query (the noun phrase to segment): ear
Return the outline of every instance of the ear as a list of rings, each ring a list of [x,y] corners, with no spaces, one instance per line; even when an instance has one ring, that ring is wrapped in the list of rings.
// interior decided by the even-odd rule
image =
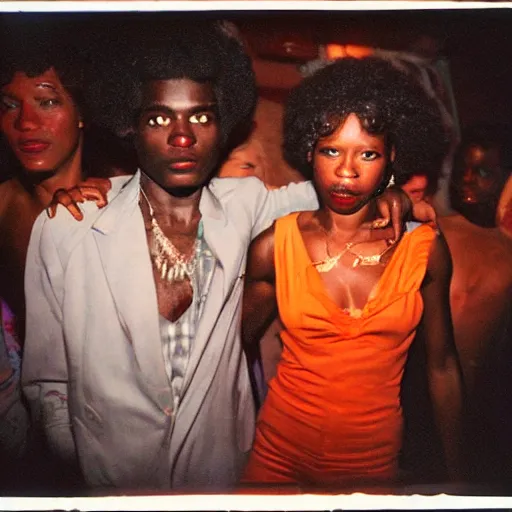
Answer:
[[[312,151],[308,151],[307,156],[307,162],[310,163],[311,163],[313,158],[312,155]]]
[[[390,162],[393,163],[395,159],[395,148],[394,145],[391,149],[390,156]]]

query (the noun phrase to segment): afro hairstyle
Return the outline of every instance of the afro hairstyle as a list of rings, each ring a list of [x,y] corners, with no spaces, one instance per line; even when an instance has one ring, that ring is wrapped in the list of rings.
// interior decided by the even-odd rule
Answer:
[[[250,128],[256,101],[256,85],[250,57],[246,53],[243,45],[222,22],[196,19],[192,22],[188,20],[158,22],[152,21],[150,25],[118,27],[113,38],[104,33],[96,38],[97,51],[91,54],[89,76],[85,90],[87,104],[95,123],[116,134],[124,137],[132,134],[140,111],[144,83],[154,80],[166,80],[187,78],[200,83],[211,83],[216,97],[223,147],[233,138],[238,144],[245,138]]]
[[[0,81],[0,88],[6,85],[12,80],[15,73],[21,72],[32,78],[39,76],[52,68],[54,69],[62,84],[69,93],[80,110],[83,108],[82,85],[83,87],[85,54],[82,50],[76,34],[69,26],[57,26],[42,23],[34,24],[30,23],[21,27],[13,27],[5,28],[0,38],[1,46]]]
[[[286,105],[284,120],[284,155],[289,164],[299,170],[309,179],[313,176],[313,168],[308,156],[314,149],[319,138],[332,134],[351,113],[356,114],[363,126],[371,134],[385,135],[389,148],[394,147],[395,159],[378,191],[387,185],[392,172],[399,181],[415,174],[423,174],[436,181],[442,169],[442,163],[448,148],[449,136],[443,124],[439,107],[415,79],[397,68],[387,60],[375,57],[360,58],[346,58],[335,61],[304,80],[291,92]]]

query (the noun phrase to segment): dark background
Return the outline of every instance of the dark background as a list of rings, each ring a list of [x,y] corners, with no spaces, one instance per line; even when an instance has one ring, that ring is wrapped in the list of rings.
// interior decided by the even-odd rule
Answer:
[[[479,9],[378,11],[258,11],[177,13],[173,12],[132,13],[0,13],[0,29],[9,28],[19,30],[34,23],[41,25],[65,24],[71,30],[80,30],[85,35],[100,26],[116,25],[125,20],[140,22],[141,29],[150,29],[152,22],[157,21],[209,17],[230,19],[237,24],[251,51],[261,62],[257,69],[258,82],[267,89],[286,91],[297,79],[293,72],[297,62],[304,61],[317,52],[318,45],[328,43],[363,45],[392,50],[408,50],[422,48],[424,52],[444,57],[448,60],[459,117],[463,126],[477,122],[508,122],[512,117],[512,103],[510,96],[512,81],[512,8],[485,8]]]

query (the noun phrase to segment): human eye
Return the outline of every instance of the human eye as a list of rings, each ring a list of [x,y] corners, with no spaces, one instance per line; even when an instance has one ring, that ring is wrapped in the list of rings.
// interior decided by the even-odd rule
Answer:
[[[251,169],[251,170],[256,168],[256,165],[251,162],[250,162],[246,161],[248,162],[243,162],[240,166],[240,168],[245,170],[247,169]]]
[[[480,177],[484,178],[488,178],[490,175],[490,174],[485,168],[479,167],[477,170],[478,173]]]
[[[2,96],[1,99],[0,105],[3,111],[4,110],[13,110],[17,108],[18,108],[19,104],[13,99],[7,96]]]
[[[198,113],[192,114],[189,118],[189,122],[193,124],[197,124],[206,125],[212,122],[214,116],[208,113],[202,112],[203,113]]]
[[[320,148],[319,152],[320,154],[325,155],[329,157],[335,157],[339,156],[339,152],[335,148],[327,147],[322,147],[324,148]]]
[[[167,116],[159,115],[155,115],[157,116],[150,116],[147,121],[147,125],[151,127],[165,127],[169,126],[171,122],[171,118]]]
[[[381,157],[381,154],[376,151],[370,150],[366,150],[361,153],[362,160],[367,161],[373,161]]]
[[[39,102],[40,106],[44,108],[49,108],[61,105],[61,101],[57,98],[43,98],[39,100]]]

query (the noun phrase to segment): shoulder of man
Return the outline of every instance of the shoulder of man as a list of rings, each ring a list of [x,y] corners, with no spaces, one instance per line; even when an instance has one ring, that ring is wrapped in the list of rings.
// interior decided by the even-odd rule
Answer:
[[[68,250],[84,237],[98,220],[107,212],[112,209],[119,209],[123,203],[123,195],[127,198],[127,194],[121,194],[131,181],[132,176],[118,176],[110,179],[112,186],[107,195],[108,203],[104,208],[97,208],[95,201],[87,201],[78,205],[84,217],[81,221],[77,221],[63,205],[58,205],[55,217],[51,219],[48,216],[46,210],[41,213],[35,223],[32,232],[32,237],[39,236],[43,242],[46,237],[50,237],[57,248],[62,248]]]
[[[267,193],[267,189],[262,181],[258,178],[253,176],[238,178],[234,177],[216,178],[212,179],[209,185],[210,191],[223,203],[236,199],[236,200],[248,202],[258,195]]]

